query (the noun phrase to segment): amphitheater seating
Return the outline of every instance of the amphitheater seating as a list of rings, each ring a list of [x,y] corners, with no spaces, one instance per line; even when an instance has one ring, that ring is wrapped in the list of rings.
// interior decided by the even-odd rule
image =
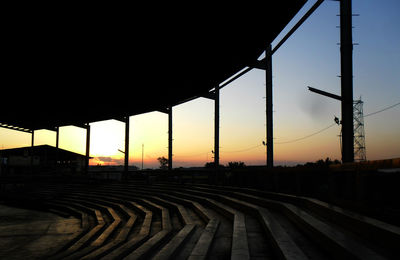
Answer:
[[[64,217],[74,217],[81,220],[81,234],[70,241],[66,241],[65,246],[55,254],[43,257],[50,259],[206,259],[372,259],[396,258],[400,243],[400,228],[314,199],[244,188],[198,184],[193,186],[174,183],[155,183],[150,185],[143,182],[130,181],[125,183],[69,184],[50,183],[37,185],[19,199],[28,198],[47,210]]]

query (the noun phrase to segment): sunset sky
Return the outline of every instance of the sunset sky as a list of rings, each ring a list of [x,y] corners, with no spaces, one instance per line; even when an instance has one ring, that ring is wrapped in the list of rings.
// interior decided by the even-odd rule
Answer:
[[[339,23],[339,3],[335,1],[325,1],[316,11],[273,56],[274,120],[275,162],[279,165],[292,165],[300,162],[315,161],[322,158],[340,159],[339,126],[335,125],[320,133],[298,141],[292,141],[312,134],[333,124],[334,115],[340,117],[340,102],[309,92],[307,86],[313,87],[340,95],[340,76]],[[371,113],[400,102],[400,0],[353,0],[353,13],[360,15],[353,17],[353,40],[356,44],[353,49],[354,99],[361,97],[364,102],[364,115]],[[221,163],[225,164],[230,161],[242,161],[249,165],[258,165],[265,164],[265,147],[261,144],[265,137],[265,72],[255,69],[221,89],[220,98],[220,151]],[[202,166],[208,161],[212,161],[214,130],[214,101],[200,98],[173,108],[173,143],[174,167],[187,166]],[[130,163],[140,167],[143,143],[145,168],[158,167],[157,157],[168,156],[168,117],[159,111],[130,117]],[[365,125],[367,160],[400,157],[400,105],[386,111],[365,117]],[[123,154],[117,150],[124,150],[124,123],[113,120],[91,123],[91,136],[90,155],[94,158],[90,164],[123,164]],[[60,127],[60,148],[84,154],[86,137],[84,129],[71,126]],[[0,128],[0,149],[29,146],[31,139],[30,134]],[[55,145],[56,133],[46,130],[35,131],[35,145],[46,144]],[[315,2],[308,1],[301,11],[273,43],[272,48]]]

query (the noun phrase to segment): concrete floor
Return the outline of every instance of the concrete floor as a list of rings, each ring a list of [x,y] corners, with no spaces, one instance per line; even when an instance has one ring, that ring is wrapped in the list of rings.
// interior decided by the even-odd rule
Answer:
[[[0,259],[35,259],[44,258],[56,252],[70,240],[79,235],[81,231],[80,220],[72,217],[68,218],[64,218],[54,214],[45,212],[23,209],[0,205]]]

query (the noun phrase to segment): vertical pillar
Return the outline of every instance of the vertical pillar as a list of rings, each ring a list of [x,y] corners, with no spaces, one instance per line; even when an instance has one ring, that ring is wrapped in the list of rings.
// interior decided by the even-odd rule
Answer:
[[[59,148],[59,127],[56,127],[56,148]]]
[[[172,107],[171,105],[168,109],[168,170],[171,171],[173,166],[173,143],[172,145],[173,137],[173,131],[172,126],[173,128],[172,119],[173,121],[172,114]]]
[[[56,132],[56,147],[57,151],[56,149],[55,161],[54,165],[56,168],[59,164],[58,165],[59,159],[59,149],[58,151],[59,145],[59,127],[57,127],[55,128]]]
[[[88,122],[86,125],[86,152],[85,169],[85,173],[88,174],[89,166],[90,149],[90,126]]]
[[[266,50],[266,77],[266,139],[267,137],[266,144],[267,156],[266,163],[268,168],[273,168],[273,105],[272,76],[272,61],[271,44],[269,44]]]
[[[33,168],[34,162],[34,130],[32,130],[31,137],[31,143],[30,158],[31,170],[32,174],[34,172]]]
[[[342,161],[345,163],[354,161],[354,140],[353,117],[353,74],[352,53],[353,49],[352,38],[352,13],[351,0],[340,0],[340,43],[341,65],[341,95],[342,99],[341,103],[342,121],[342,141],[343,145],[342,152]]]
[[[31,147],[35,146],[34,145],[34,130],[32,130],[31,137]]]
[[[124,177],[127,177],[127,175],[129,167],[129,136],[130,120],[129,116],[126,116],[125,119],[125,147],[124,168],[124,172],[126,176]]]
[[[219,166],[219,118],[219,110],[220,92],[220,88],[218,84],[215,88],[215,114],[214,133],[214,163],[217,170]]]

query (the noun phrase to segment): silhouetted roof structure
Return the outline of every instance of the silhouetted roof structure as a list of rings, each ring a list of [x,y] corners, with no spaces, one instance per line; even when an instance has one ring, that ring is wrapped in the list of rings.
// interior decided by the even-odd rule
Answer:
[[[22,6],[8,10],[9,17],[3,25],[2,42],[2,62],[0,122],[28,129],[52,129],[57,126],[74,125],[138,114],[162,109],[209,91],[219,84],[256,60],[305,3],[305,0],[278,0],[259,5],[246,1],[220,9],[210,4],[200,4],[193,6],[152,3],[135,6],[100,6],[100,3],[88,6],[36,6]]]
[[[33,153],[34,156],[38,156],[51,158],[55,159],[58,155],[59,160],[71,160],[75,158],[81,158],[85,159],[86,157],[85,155],[58,148],[48,145],[38,145],[36,146],[31,146],[15,148],[6,149],[0,150],[0,157],[19,156],[28,156]]]

